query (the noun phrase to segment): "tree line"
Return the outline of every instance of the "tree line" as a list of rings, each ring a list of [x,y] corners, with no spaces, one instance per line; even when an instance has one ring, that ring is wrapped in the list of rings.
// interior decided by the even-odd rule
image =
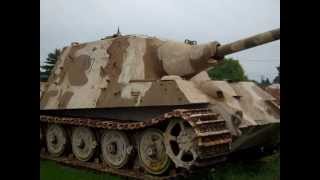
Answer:
[[[208,70],[208,73],[211,79],[216,80],[226,80],[235,82],[242,81],[252,81],[259,85],[260,86],[265,87],[274,83],[280,83],[280,66],[276,67],[278,72],[277,76],[271,81],[270,82],[269,78],[264,78],[262,75],[260,82],[258,82],[254,80],[250,80],[246,75],[244,70],[238,60],[231,58],[225,58],[218,66]]]
[[[47,81],[50,75],[52,70],[56,63],[61,53],[61,50],[59,49],[55,49],[53,52],[49,53],[44,63],[44,65],[40,66],[40,81]]]

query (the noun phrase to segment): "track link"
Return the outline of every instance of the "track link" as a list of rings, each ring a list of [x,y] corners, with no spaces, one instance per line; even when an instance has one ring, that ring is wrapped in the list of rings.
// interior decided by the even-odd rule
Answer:
[[[178,177],[182,177],[185,175],[181,173],[179,174],[172,171],[172,174],[171,174],[167,176],[160,176],[160,177],[147,174],[142,172],[138,170],[128,169],[117,169],[111,168],[107,165],[103,163],[95,162],[83,162],[76,159],[72,156],[66,157],[53,157],[49,155],[49,154],[45,152],[41,152],[40,154],[40,158],[48,160],[56,161],[56,162],[70,166],[77,167],[79,167],[94,170],[100,172],[104,172],[120,176],[128,177],[138,179],[162,180],[165,180],[174,179]]]
[[[187,121],[192,127],[196,135],[196,143],[198,150],[198,157],[192,166],[192,170],[188,174],[194,170],[196,171],[197,167],[207,167],[225,160],[230,151],[230,147],[232,139],[231,135],[228,129],[227,129],[225,120],[221,118],[219,114],[213,112],[209,109],[179,109],[166,113],[158,117],[141,122],[133,121],[123,121],[108,119],[99,119],[67,117],[61,117],[40,115],[40,124],[52,124],[69,125],[79,127],[86,127],[100,129],[104,129],[128,131],[142,130],[159,125],[162,123],[168,122],[173,118],[178,118]],[[103,172],[106,172],[123,176],[140,179],[172,179],[178,176],[184,176],[187,174],[184,170],[172,168],[166,175],[156,176],[147,174],[141,170],[133,169],[114,169],[99,161],[99,158],[95,158],[95,162],[83,162],[75,159],[72,155],[60,157],[53,157],[48,154],[44,147],[39,156],[44,159],[48,159],[73,166],[88,168]]]

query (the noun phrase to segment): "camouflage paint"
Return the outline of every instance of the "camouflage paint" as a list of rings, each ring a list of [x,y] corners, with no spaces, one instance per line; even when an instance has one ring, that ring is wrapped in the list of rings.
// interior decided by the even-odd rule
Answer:
[[[201,103],[209,103],[209,108],[217,110],[226,121],[233,136],[238,137],[235,148],[239,148],[246,138],[251,136],[255,138],[264,137],[266,133],[262,132],[258,129],[248,130],[252,127],[264,127],[274,124],[279,124],[280,120],[279,112],[281,107],[271,104],[275,99],[252,82],[229,83],[224,81],[212,81],[204,70],[211,66],[210,61],[221,58],[225,55],[278,39],[280,35],[280,30],[274,30],[222,46],[217,42],[211,42],[199,45],[194,45],[159,39],[154,37],[136,36],[131,35],[108,38],[98,41],[82,44],[74,43],[64,49],[52,73],[46,86],[40,90],[40,109],[69,109],[92,108],[125,107],[170,105],[181,105]],[[244,132],[247,136],[241,136]]]
[[[243,39],[221,46],[217,49],[217,54],[216,52],[215,58],[219,59],[224,57],[226,55],[257,46],[263,44],[274,41],[280,39],[280,28],[262,33]]]

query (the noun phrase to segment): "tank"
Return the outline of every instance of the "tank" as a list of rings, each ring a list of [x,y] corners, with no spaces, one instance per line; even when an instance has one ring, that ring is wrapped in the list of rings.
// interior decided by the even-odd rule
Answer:
[[[276,103],[280,105],[280,84],[272,84],[264,88],[266,92],[267,92],[272,95],[272,96],[276,98]]]
[[[224,56],[280,39],[280,29],[276,29],[224,45],[214,41],[198,45],[138,35],[123,35],[119,33],[94,42],[82,43],[73,43],[69,46],[64,48],[47,82],[41,84],[40,99],[40,154],[42,158],[58,161],[69,165],[88,168],[129,177],[145,179],[163,179],[189,175],[194,172],[210,168],[219,163],[223,163],[232,153],[252,148],[271,147],[280,143],[280,106],[275,102],[275,98],[252,82],[233,82],[210,80],[206,70],[219,65],[223,60]]]

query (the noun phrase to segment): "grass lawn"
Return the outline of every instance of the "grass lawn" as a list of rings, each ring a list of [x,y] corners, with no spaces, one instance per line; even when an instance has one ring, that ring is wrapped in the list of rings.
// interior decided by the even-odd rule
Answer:
[[[113,176],[106,173],[99,173],[97,172],[84,169],[78,169],[70,167],[65,166],[54,162],[55,161],[45,160],[40,160],[40,179],[43,180],[120,180],[124,179],[117,176]]]
[[[252,160],[230,163],[224,165],[216,169],[216,173],[213,173],[211,179],[218,180],[280,180],[280,154],[276,154],[271,156],[266,157],[256,160]]]
[[[216,171],[213,173],[199,177],[191,177],[187,179],[207,180],[211,179],[212,180],[280,180],[280,155],[276,154],[271,156],[265,157],[257,160],[239,161],[222,165],[216,168]],[[64,166],[56,163],[52,161],[44,160],[40,160],[40,179],[43,180],[110,180],[117,180],[124,179],[117,176],[113,176],[105,173],[97,173],[93,171],[83,170],[73,168]]]

